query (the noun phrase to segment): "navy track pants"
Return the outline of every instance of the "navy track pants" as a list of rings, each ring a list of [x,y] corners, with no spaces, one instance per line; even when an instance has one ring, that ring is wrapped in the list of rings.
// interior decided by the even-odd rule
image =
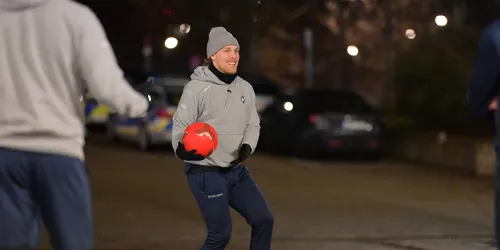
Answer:
[[[226,172],[216,172],[186,173],[189,186],[199,206],[202,215],[205,221],[208,233],[205,241],[202,250],[223,250],[228,244],[231,238],[232,224],[230,213],[230,207],[235,210],[244,217],[252,229],[251,233],[250,250],[267,250],[271,249],[271,243],[274,224],[274,218],[266,201],[262,193],[246,167],[240,164],[232,168]],[[189,163],[186,167],[189,169]]]
[[[26,250],[37,249],[42,221],[50,235],[51,244],[55,250],[88,250],[93,248],[93,226],[91,206],[91,195],[88,180],[88,173],[86,167],[82,161],[78,159],[61,155],[45,154],[0,148],[0,250]]]

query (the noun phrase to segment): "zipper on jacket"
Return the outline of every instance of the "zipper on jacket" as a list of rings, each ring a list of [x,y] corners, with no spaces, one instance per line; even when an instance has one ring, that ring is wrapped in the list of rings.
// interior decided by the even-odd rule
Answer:
[[[227,107],[227,105],[228,99],[231,92],[231,89],[230,91],[229,86],[227,89],[225,102],[224,109],[225,111]]]

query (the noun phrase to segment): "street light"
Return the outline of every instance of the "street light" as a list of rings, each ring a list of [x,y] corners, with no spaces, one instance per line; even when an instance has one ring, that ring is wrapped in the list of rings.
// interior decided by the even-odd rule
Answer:
[[[442,27],[447,25],[448,21],[447,17],[443,15],[437,15],[435,18],[435,22],[438,26]]]
[[[178,44],[178,40],[174,37],[168,37],[165,41],[164,46],[168,49],[174,49]]]
[[[359,51],[357,47],[353,45],[351,45],[347,47],[347,52],[350,56],[354,56],[353,57],[358,55]]]
[[[415,30],[411,29],[407,29],[405,33],[405,36],[409,39],[414,39],[416,37],[416,33]]]
[[[289,112],[293,110],[293,103],[287,101],[287,102],[284,103],[284,106],[283,106],[285,110]]]
[[[181,33],[184,34],[188,34],[190,32],[191,28],[192,27],[188,24],[181,24],[179,27]]]

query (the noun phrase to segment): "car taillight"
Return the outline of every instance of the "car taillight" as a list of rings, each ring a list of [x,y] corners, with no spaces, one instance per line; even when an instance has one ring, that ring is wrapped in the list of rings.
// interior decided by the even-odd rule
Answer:
[[[309,122],[313,124],[314,124],[318,121],[319,117],[319,115],[315,114],[311,114],[309,117]]]

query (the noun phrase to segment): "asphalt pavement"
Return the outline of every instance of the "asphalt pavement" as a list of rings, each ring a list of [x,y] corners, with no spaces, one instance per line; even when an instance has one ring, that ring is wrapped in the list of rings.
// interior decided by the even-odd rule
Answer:
[[[493,215],[492,182],[456,174],[431,170],[421,166],[385,161],[370,162],[366,161],[326,160],[319,161],[303,160],[257,153],[249,158],[245,163],[265,194],[275,216],[274,250],[449,250],[492,250]],[[133,144],[123,143],[111,145],[97,135],[92,135],[86,147],[87,163],[90,170],[94,202],[96,250],[157,249],[182,250],[199,249],[205,237],[206,231],[194,199],[190,194],[183,171],[183,163],[174,157],[169,148],[160,148],[150,153],[140,152]],[[227,249],[234,250],[249,249],[250,228],[238,214],[233,213],[233,237]],[[47,246],[47,238],[44,234],[42,245]]]

